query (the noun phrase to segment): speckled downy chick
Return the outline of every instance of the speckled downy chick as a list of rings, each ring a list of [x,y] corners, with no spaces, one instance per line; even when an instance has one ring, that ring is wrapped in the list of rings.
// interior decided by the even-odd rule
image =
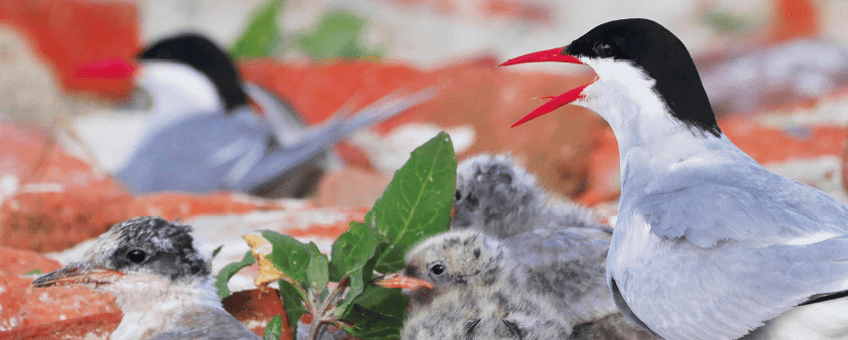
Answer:
[[[477,230],[452,231],[435,236],[419,244],[407,254],[407,269],[392,280],[409,280],[403,292],[411,299],[408,321],[404,324],[403,339],[553,339],[587,335],[593,337],[575,337],[575,339],[594,339],[600,330],[623,329],[625,334],[612,335],[611,339],[639,339],[642,333],[639,327],[621,318],[607,318],[618,313],[605,283],[604,266],[609,236],[604,230],[581,228],[566,228],[561,230],[539,229],[504,240],[498,240]]]
[[[451,226],[451,230],[475,228],[502,239],[537,228],[548,228],[581,227],[601,229],[611,232],[611,228],[598,223],[593,212],[589,209],[571,202],[552,199],[537,183],[534,176],[515,164],[509,155],[493,155],[483,154],[468,159],[460,163],[457,169],[457,182],[454,203],[455,210]]]
[[[157,217],[141,217],[117,224],[100,236],[96,242],[87,252],[82,262],[72,264],[38,278],[31,284],[36,288],[77,284],[82,284],[113,294],[123,313],[122,321],[110,337],[114,340],[151,339],[197,339],[201,340],[224,339],[254,340],[259,338],[226,311],[216,293],[207,260],[195,248],[190,226],[172,223]]]
[[[402,339],[544,339],[557,338],[571,330],[570,320],[550,317],[558,314],[550,300],[536,294],[517,293],[518,288],[509,284],[508,275],[511,265],[508,259],[509,251],[496,239],[475,230],[468,230],[444,233],[425,240],[407,254],[407,267],[402,274],[404,278],[424,281],[431,288],[411,287],[403,291],[411,299],[409,317],[404,326]]]

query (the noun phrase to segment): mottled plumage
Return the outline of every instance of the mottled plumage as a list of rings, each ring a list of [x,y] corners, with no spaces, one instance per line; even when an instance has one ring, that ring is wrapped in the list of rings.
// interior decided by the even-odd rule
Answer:
[[[457,184],[454,204],[455,210],[451,226],[454,230],[458,229],[475,228],[502,239],[537,228],[553,228],[576,227],[599,228],[611,232],[611,229],[596,222],[594,214],[591,210],[571,202],[554,200],[537,184],[534,176],[515,164],[508,155],[492,155],[482,154],[461,162],[457,169]]]
[[[97,242],[87,251],[84,260],[70,265],[36,279],[32,284],[36,288],[72,284],[93,285],[93,288],[111,293],[124,314],[121,323],[111,335],[111,339],[198,339],[202,340],[225,339],[255,340],[259,338],[224,310],[214,288],[208,263],[195,249],[189,226],[169,222],[157,217],[141,217],[117,224],[98,238]]]
[[[407,254],[407,267],[403,275],[432,283],[433,289],[404,290],[411,299],[409,315],[403,333],[403,339],[551,339],[568,337],[575,328],[587,323],[605,323],[604,317],[617,313],[605,283],[603,267],[609,236],[605,231],[588,228],[567,228],[561,230],[539,229],[503,240],[476,230],[454,231],[438,235],[424,241]],[[633,332],[623,339],[635,335],[648,335],[628,321],[613,320]]]

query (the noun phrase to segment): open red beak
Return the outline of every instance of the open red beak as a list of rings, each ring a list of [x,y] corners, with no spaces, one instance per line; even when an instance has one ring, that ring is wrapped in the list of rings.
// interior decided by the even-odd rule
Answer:
[[[520,56],[509,60],[498,66],[506,66],[525,63],[538,62],[561,62],[579,64],[583,64],[581,61],[574,57],[563,53],[565,48],[561,47],[552,49],[536,52]],[[582,97],[582,92],[590,83],[571,90],[561,95],[554,97],[548,97],[552,99],[547,102],[524,117],[510,127],[515,127],[543,115],[553,111]]]
[[[110,57],[105,60],[77,65],[76,69],[74,71],[74,77],[88,79],[129,79],[133,74],[137,67],[135,63],[119,57]]]

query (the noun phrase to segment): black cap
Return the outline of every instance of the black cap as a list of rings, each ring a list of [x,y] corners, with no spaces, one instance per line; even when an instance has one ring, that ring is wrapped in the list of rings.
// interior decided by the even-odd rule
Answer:
[[[636,66],[641,68],[652,78],[656,80],[655,90],[668,106],[673,116],[689,126],[719,137],[721,133],[707,95],[693,60],[685,45],[670,31],[654,21],[639,18],[612,21],[599,25],[571,43],[564,51],[571,56],[603,59],[608,58],[632,62]]]
[[[192,67],[204,74],[213,82],[228,112],[236,107],[247,104],[247,98],[241,79],[234,63],[223,49],[207,38],[198,34],[190,33],[167,38],[156,43],[139,53],[138,58],[142,60],[162,60],[178,62]]]

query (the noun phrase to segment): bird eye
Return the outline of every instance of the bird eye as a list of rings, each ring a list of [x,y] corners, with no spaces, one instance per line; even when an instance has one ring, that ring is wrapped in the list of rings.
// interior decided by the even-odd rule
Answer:
[[[462,195],[460,191],[461,190],[456,190],[455,193],[455,201],[459,201],[462,197]]]
[[[431,265],[430,264],[429,270],[430,274],[436,276],[440,276],[444,274],[445,270],[445,268],[443,264],[439,262],[436,263]]]
[[[143,262],[146,258],[146,253],[143,251],[138,249],[134,249],[127,253],[127,258],[131,261],[135,263],[139,263]]]
[[[596,54],[600,57],[602,58],[609,57],[612,51],[611,45],[602,43],[597,43],[594,47],[593,49]]]

